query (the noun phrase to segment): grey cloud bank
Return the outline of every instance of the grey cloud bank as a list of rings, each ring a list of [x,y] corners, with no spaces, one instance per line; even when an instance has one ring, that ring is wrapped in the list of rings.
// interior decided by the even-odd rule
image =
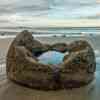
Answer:
[[[99,0],[98,1],[92,0],[28,0],[30,1],[26,0],[0,0],[0,15],[15,14],[27,16],[34,16],[32,15],[39,16],[46,16],[50,18],[57,18],[68,19],[73,18],[71,19],[76,18],[74,19],[81,18],[92,18],[96,19],[100,18],[99,14],[100,4]]]
[[[14,24],[16,27],[16,25],[20,26],[33,24],[38,26],[39,25],[41,26],[43,23],[45,19],[51,20],[52,18],[55,26],[54,20],[56,22],[55,20],[69,20],[73,22],[72,20],[74,19],[75,20],[86,19],[90,20],[91,19],[96,19],[94,20],[100,19],[100,0],[67,0],[0,0],[0,27],[3,26],[9,26]],[[48,22],[51,24],[52,20],[50,23],[50,21],[45,21],[45,26],[49,23]],[[41,19],[34,20],[37,18],[37,17]],[[64,25],[67,23],[64,23],[60,25]],[[38,22],[38,25],[37,22],[38,21],[40,21],[41,23]]]

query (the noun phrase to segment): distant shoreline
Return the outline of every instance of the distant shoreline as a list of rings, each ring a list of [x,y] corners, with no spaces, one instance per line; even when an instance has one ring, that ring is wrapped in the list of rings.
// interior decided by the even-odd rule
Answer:
[[[67,37],[65,38],[72,37],[84,37],[86,35],[76,34],[71,35],[69,34],[33,34],[33,37]],[[0,39],[9,38],[15,38],[17,36],[15,35],[0,35]]]
[[[45,27],[36,27],[38,28],[30,27],[24,27],[20,26],[18,27],[0,27],[0,34],[3,35],[10,35],[17,34],[22,31],[24,30],[28,30],[34,34],[62,34],[66,35],[67,34],[72,34],[70,35],[75,34],[100,34],[100,27],[47,27],[49,26]]]

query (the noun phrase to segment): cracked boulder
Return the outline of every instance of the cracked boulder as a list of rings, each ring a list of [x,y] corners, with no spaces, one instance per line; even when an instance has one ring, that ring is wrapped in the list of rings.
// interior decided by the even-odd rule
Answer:
[[[68,45],[66,40],[65,43],[57,43],[52,45],[48,44],[43,44],[33,38],[32,33],[31,33],[27,31],[22,31],[24,32],[19,33],[13,41],[10,46],[7,54],[6,63],[6,68],[8,79],[9,79],[19,84],[20,84],[33,88],[47,90],[51,90],[68,88],[81,87],[79,86],[85,85],[91,82],[94,78],[94,73],[96,68],[96,64],[94,52],[91,46],[88,42],[83,40],[74,41]],[[50,50],[56,50],[57,52],[65,53],[63,60],[62,61],[60,64],[52,65],[54,64],[46,64],[40,63],[38,57],[45,52],[49,51]],[[70,52],[67,54],[64,52]]]

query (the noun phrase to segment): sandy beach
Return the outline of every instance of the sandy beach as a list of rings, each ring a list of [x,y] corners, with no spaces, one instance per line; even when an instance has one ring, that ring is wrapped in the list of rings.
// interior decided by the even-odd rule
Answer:
[[[7,38],[3,39],[0,39],[0,58],[5,57],[6,57],[6,54],[8,50],[10,44],[13,39],[11,38]]]

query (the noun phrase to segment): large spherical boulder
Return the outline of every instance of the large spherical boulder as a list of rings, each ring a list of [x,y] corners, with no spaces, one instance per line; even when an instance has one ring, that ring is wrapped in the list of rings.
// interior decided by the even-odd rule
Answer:
[[[20,84],[21,84],[34,88],[47,90],[50,89],[62,89],[66,88],[79,87],[83,85],[87,84],[92,81],[94,77],[94,73],[96,68],[96,64],[94,52],[91,46],[88,42],[83,40],[77,41],[75,41],[69,44],[64,43],[63,46],[59,45],[59,43],[51,45],[47,44],[43,44],[33,38],[31,33],[27,31],[23,31],[18,35],[16,37],[12,43],[11,44],[8,51],[7,58],[6,71],[7,69],[7,75],[9,79]],[[44,64],[40,62],[39,61],[38,57],[45,52],[49,50],[56,50],[60,52],[62,52],[61,50],[65,50],[63,52],[69,52],[69,53],[64,55],[63,60],[60,64],[56,64],[56,66],[52,64]]]

